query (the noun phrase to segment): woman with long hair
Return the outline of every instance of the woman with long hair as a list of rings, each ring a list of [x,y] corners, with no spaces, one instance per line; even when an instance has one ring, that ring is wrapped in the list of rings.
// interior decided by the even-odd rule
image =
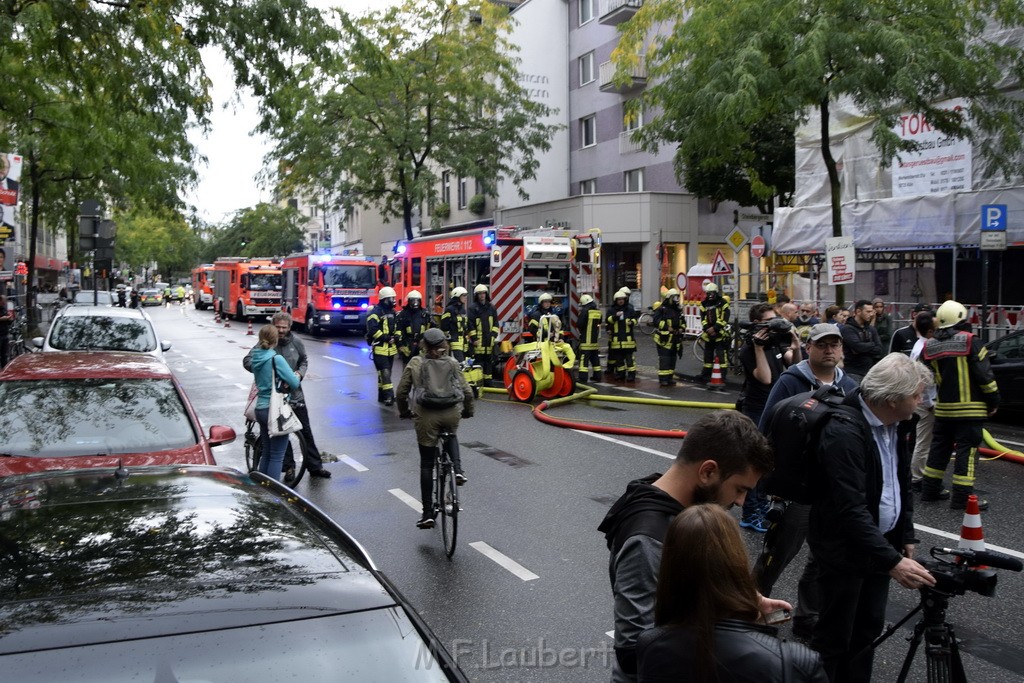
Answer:
[[[775,681],[827,683],[827,678],[818,655],[803,645],[780,641],[775,628],[755,623],[760,617],[759,598],[737,522],[720,505],[707,504],[688,507],[674,519],[667,533],[659,572],[655,611],[655,627],[641,634],[638,643],[638,681],[655,683],[674,681],[771,683]]]
[[[276,480],[280,479],[284,457],[289,438],[287,434],[270,437],[268,427],[270,399],[275,375],[278,380],[293,389],[299,388],[299,380],[283,356],[276,352],[279,336],[275,325],[266,325],[259,330],[257,346],[251,354],[251,366],[258,392],[258,397],[255,407],[255,413],[260,429],[260,438],[261,450],[264,455],[260,459],[258,470]]]

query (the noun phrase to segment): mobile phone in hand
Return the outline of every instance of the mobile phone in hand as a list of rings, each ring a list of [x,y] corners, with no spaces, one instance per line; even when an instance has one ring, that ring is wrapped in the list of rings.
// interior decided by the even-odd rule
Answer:
[[[764,617],[767,625],[777,625],[792,620],[792,612],[788,610],[775,610]]]

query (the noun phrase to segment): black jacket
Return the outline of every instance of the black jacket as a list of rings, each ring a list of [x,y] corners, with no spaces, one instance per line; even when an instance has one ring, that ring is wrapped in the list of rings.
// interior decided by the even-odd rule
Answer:
[[[718,680],[736,683],[827,683],[828,679],[818,653],[798,643],[781,641],[776,637],[777,629],[737,620],[722,620],[715,627],[715,652]],[[664,626],[645,631],[638,640],[638,682],[643,683],[676,683],[693,679],[696,665],[696,641],[692,631],[683,627]]]
[[[887,572],[901,560],[901,548],[913,538],[913,499],[910,487],[910,459],[914,446],[912,421],[901,422],[897,428],[897,479],[900,487],[901,511],[893,530],[884,536],[878,526],[883,484],[881,457],[870,427],[860,408],[860,391],[847,396],[842,405],[843,413],[830,419],[822,429],[819,441],[816,486],[819,493],[811,508],[808,532],[808,543],[815,558],[832,571],[860,576]]]
[[[844,362],[843,368],[849,374],[859,377],[863,377],[883,354],[882,346],[879,335],[875,327],[870,325],[862,326],[852,317],[840,327],[843,340]]]

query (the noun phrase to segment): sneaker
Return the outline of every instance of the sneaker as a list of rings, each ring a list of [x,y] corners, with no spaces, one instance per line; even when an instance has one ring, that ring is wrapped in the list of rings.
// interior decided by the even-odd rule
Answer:
[[[329,479],[332,473],[322,468],[317,470],[312,470],[308,473],[311,477],[315,477]]]
[[[416,522],[416,527],[420,529],[429,529],[434,528],[435,524],[435,520],[431,517],[425,516]]]
[[[752,515],[752,516],[742,518],[740,524],[741,528],[749,529],[758,533],[766,533],[769,527],[761,515]]]
[[[924,502],[934,502],[946,500],[949,500],[951,496],[951,492],[947,489],[943,489],[937,492],[930,492],[926,491],[922,492],[921,499]]]
[[[468,479],[463,473],[455,473],[455,479],[457,486],[462,486],[467,483]]]

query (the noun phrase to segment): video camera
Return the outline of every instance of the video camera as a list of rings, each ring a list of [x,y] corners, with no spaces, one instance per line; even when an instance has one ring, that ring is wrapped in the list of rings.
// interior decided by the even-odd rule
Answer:
[[[793,324],[784,318],[777,317],[770,320],[750,323],[741,323],[744,341],[751,341],[758,345],[764,346],[772,343],[787,347],[792,341]],[[768,339],[762,339],[753,337],[758,331],[768,329]]]
[[[933,547],[930,553],[933,559],[920,562],[929,571],[936,580],[936,585],[927,589],[948,595],[963,595],[969,591],[988,597],[994,596],[998,577],[994,569],[1003,569],[1019,572],[1024,568],[1024,564],[1018,559],[997,551],[977,551],[965,549],[954,549]],[[946,557],[956,558],[951,560]]]

